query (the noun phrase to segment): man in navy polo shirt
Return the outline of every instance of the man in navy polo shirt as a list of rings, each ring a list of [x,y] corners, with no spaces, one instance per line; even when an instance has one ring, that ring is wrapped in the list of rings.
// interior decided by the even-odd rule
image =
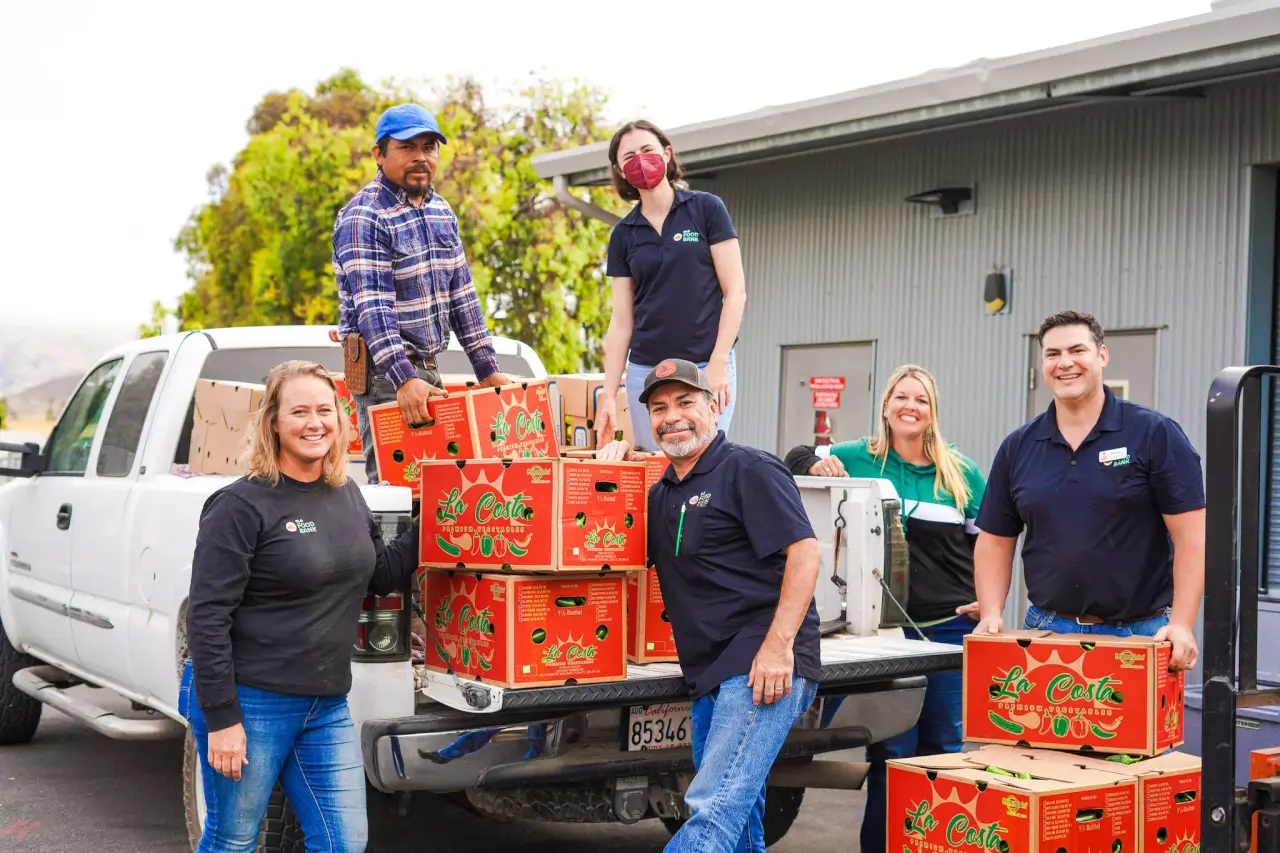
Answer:
[[[1017,537],[1025,530],[1022,555],[1030,605],[1023,627],[1054,632],[1152,636],[1172,643],[1172,666],[1182,669],[1194,668],[1198,652],[1193,630],[1204,585],[1205,498],[1200,458],[1178,423],[1161,413],[1117,397],[1101,378],[1108,359],[1101,326],[1091,315],[1068,310],[1045,319],[1038,333],[1043,354],[1042,373],[1055,398],[1046,411],[1005,438],[996,455],[976,522],[980,532],[975,551],[975,583],[980,612],[979,632],[1000,632]]]
[[[684,798],[692,815],[671,840],[665,851],[764,851],[763,818],[767,775],[793,724],[811,705],[820,676],[819,620],[813,596],[819,570],[819,549],[796,483],[780,460],[765,452],[729,442],[717,427],[714,396],[706,376],[693,362],[667,358],[646,375],[639,401],[648,408],[652,433],[672,464],[649,492],[648,547],[674,634],[682,671],[691,691],[693,752],[697,772]],[[643,458],[622,441],[602,447],[599,459]]]

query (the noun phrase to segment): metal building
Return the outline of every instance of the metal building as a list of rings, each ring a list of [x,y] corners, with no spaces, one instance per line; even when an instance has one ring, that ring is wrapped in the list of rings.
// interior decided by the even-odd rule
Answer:
[[[1002,437],[1047,405],[1034,334],[1043,316],[1068,307],[1095,313],[1106,329],[1111,361],[1105,376],[1121,394],[1175,416],[1203,454],[1205,398],[1214,373],[1232,363],[1274,361],[1280,315],[1276,306],[1277,167],[1280,163],[1280,2],[1219,2],[1210,13],[1046,51],[978,63],[842,94],[667,131],[694,185],[723,197],[743,241],[748,300],[739,346],[739,400],[732,438],[780,453],[828,429],[833,442],[869,433],[883,382],[899,363],[916,362],[933,370],[940,384],[939,420],[945,435],[986,470]],[[542,155],[534,165],[565,203],[611,222],[617,218],[574,197],[573,187],[607,184],[607,145],[593,145]],[[1280,596],[1280,474],[1275,485],[1269,581]],[[1007,305],[993,314],[983,296],[992,273],[1007,283]],[[1280,597],[1263,606],[1263,631],[1280,629]],[[812,377],[843,379],[839,396],[813,393]],[[1269,667],[1280,682],[1280,651],[1272,648]]]

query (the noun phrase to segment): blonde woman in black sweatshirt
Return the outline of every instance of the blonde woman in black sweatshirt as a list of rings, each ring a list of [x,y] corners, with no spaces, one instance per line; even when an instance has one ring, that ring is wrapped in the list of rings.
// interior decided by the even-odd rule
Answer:
[[[418,520],[392,543],[385,543],[359,488],[347,475],[348,420],[339,413],[335,382],[320,365],[294,361],[277,366],[268,376],[264,402],[252,434],[250,473],[213,494],[204,506],[193,562],[187,621],[191,658],[184,670],[179,701],[198,745],[207,814],[197,853],[217,853],[255,849],[258,830],[277,779],[297,815],[310,850],[356,853],[364,852],[368,835],[362,755],[345,697],[351,686],[351,650],[362,599],[368,594],[386,594],[401,589],[417,568]]]

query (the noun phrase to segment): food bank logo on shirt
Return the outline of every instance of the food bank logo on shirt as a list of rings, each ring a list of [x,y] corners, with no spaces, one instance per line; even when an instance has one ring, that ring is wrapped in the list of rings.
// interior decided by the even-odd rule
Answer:
[[[711,497],[709,493],[704,491],[698,495],[691,497],[688,502],[691,507],[704,508],[709,504]]]
[[[317,532],[317,528],[315,522],[298,519],[296,520],[287,522],[285,526],[286,530],[292,533],[296,532],[301,534],[305,534]]]
[[[677,242],[700,242],[700,232],[693,230],[686,229],[673,235],[673,240]]]

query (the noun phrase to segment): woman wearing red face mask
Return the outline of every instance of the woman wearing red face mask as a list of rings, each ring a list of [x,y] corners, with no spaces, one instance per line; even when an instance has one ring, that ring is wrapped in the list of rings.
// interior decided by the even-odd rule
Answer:
[[[614,228],[609,241],[607,272],[613,287],[613,308],[605,345],[605,386],[597,408],[598,447],[613,440],[619,422],[615,398],[625,368],[628,404],[635,445],[638,449],[658,450],[645,407],[637,401],[645,375],[663,359],[678,358],[694,362],[704,369],[714,391],[719,430],[728,432],[736,401],[736,344],[746,299],[744,276],[737,234],[723,202],[713,194],[688,189],[671,143],[664,133],[649,121],[628,122],[614,134],[609,147],[612,186],[623,199],[639,202]]]

